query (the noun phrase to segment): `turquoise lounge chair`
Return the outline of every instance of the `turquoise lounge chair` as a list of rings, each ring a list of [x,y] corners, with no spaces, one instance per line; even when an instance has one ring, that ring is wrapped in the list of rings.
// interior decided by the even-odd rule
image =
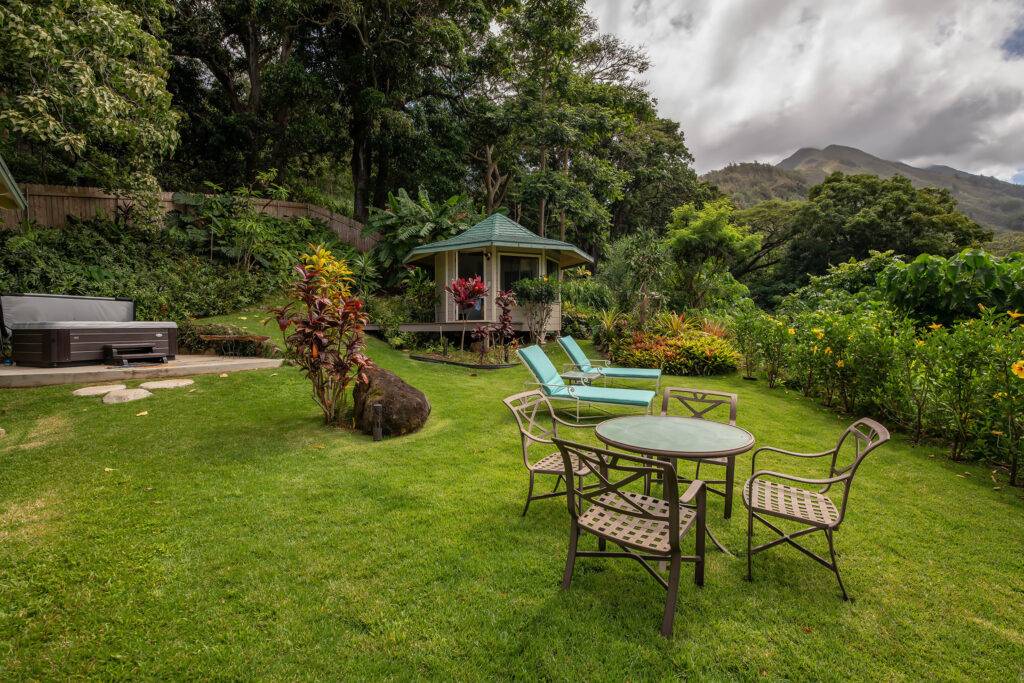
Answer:
[[[642,407],[648,410],[657,393],[647,390],[571,385],[565,384],[558,371],[539,346],[533,345],[517,350],[518,354],[533,375],[544,394],[550,398],[576,402],[577,419],[579,419],[579,403],[587,403]]]
[[[577,370],[584,372],[598,373],[603,377],[615,379],[627,379],[654,380],[656,384],[656,390],[660,387],[661,369],[642,368],[608,367],[608,361],[602,360],[590,360],[573,337],[567,336],[556,339]]]

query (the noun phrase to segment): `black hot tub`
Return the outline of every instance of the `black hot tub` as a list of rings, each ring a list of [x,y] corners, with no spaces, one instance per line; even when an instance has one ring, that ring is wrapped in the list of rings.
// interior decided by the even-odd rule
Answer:
[[[39,294],[5,294],[0,297],[0,327],[11,340],[13,362],[25,366],[52,367],[99,363],[126,364],[133,361],[162,362],[175,357],[177,350],[177,325],[172,322],[135,321],[135,303],[130,299]]]

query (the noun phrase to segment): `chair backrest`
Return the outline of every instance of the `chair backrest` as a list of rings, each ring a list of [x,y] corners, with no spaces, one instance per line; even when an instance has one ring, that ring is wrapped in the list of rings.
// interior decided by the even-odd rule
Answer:
[[[887,429],[879,423],[869,418],[861,418],[846,428],[838,440],[832,458],[830,469],[830,477],[844,476],[840,483],[844,484],[842,501],[839,511],[839,522],[845,517],[845,512],[853,479],[859,467],[867,455],[890,439],[890,435]],[[845,465],[841,466],[839,462],[844,446],[852,445],[852,459]],[[826,486],[824,490],[828,490],[829,486]]]
[[[670,463],[633,454],[611,451],[597,447],[564,440],[556,437],[554,441],[561,453],[567,471],[573,471],[572,457],[576,458],[581,468],[597,479],[569,477],[567,495],[569,514],[575,520],[592,506],[641,520],[659,521],[668,523],[668,540],[671,550],[679,551],[679,500],[678,481],[673,467]],[[663,500],[668,503],[663,514],[658,506],[641,506],[632,498],[624,494],[625,488],[636,482],[644,480],[648,477],[660,477],[664,484]]]
[[[522,446],[522,453],[525,466],[529,467],[528,450],[531,443],[542,443],[551,444],[553,436],[557,436],[557,421],[552,407],[544,394],[538,390],[532,390],[513,395],[503,399],[503,403],[509,408],[516,420],[520,431]]]
[[[728,406],[729,412],[728,424],[736,426],[738,398],[736,394],[687,388],[669,387],[664,390],[661,408],[661,416],[667,415],[671,399],[676,399],[689,413],[688,417],[705,419],[708,414],[722,406]]]
[[[571,361],[581,372],[591,372],[592,366],[588,358],[574,338],[570,336],[558,337],[557,341]]]
[[[541,386],[540,388],[547,396],[552,393],[551,387],[565,386],[558,371],[548,358],[539,345],[532,345],[517,350],[518,354]]]

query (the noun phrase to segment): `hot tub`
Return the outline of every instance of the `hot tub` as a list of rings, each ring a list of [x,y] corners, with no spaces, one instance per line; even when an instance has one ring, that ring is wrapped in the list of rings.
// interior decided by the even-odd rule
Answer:
[[[112,298],[30,294],[5,294],[0,297],[0,326],[11,341],[13,361],[20,366],[55,367],[99,363],[126,364],[139,361],[164,362],[175,357],[177,350],[177,325],[168,321],[135,321],[135,308],[133,300]]]

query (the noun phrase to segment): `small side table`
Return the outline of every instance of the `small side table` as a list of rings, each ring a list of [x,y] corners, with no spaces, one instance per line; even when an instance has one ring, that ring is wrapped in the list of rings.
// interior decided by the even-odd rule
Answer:
[[[583,385],[589,385],[595,380],[599,379],[602,375],[598,372],[588,372],[577,370],[573,370],[561,373],[561,378],[572,384]]]

